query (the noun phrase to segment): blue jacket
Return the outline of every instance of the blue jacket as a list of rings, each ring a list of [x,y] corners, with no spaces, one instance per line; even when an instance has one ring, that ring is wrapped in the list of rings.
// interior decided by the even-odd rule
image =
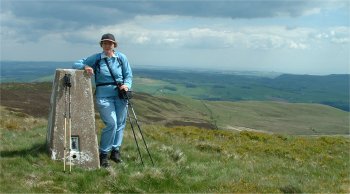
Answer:
[[[105,62],[104,58],[107,58],[107,60],[117,81],[123,83],[130,89],[132,85],[132,71],[126,56],[119,52],[115,52],[113,57],[108,57],[103,53],[98,53],[86,58],[80,60],[73,64],[73,69],[84,69],[85,66],[89,66],[94,69],[95,77],[95,84],[110,83],[114,82],[112,77]],[[109,97],[118,96],[117,90],[115,85],[107,85],[101,86],[96,87],[96,97]],[[96,67],[97,60],[100,60],[99,67]],[[122,64],[119,64],[117,58],[121,60]]]

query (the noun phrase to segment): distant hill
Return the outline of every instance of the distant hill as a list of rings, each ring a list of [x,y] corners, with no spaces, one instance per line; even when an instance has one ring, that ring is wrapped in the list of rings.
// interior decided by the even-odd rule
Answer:
[[[318,135],[349,134],[349,113],[329,106],[314,104],[301,104],[299,103],[246,101],[235,102],[198,100],[187,97],[176,95],[153,96],[149,94],[136,92],[133,101],[135,109],[141,122],[148,124],[154,124],[168,126],[194,126],[209,129],[221,129],[237,131],[247,130],[268,132],[284,134],[305,135]],[[2,106],[34,116],[47,118],[52,84],[48,82],[40,83],[8,83],[0,85],[1,101]]]
[[[308,103],[317,103],[329,105],[349,112],[349,84],[350,74],[338,75],[315,76],[313,75],[297,75],[283,74],[279,76],[271,78],[257,76],[237,75],[210,73],[178,71],[156,70],[140,70],[136,69],[135,74],[142,79],[149,79],[144,82],[140,82],[140,84],[135,86],[137,90],[157,95],[166,94],[179,94],[192,97],[197,99],[221,101],[240,101],[253,100],[276,101]]]
[[[11,61],[1,61],[1,72],[0,83],[13,82],[23,82],[46,81],[52,81],[53,76],[57,68],[71,68],[73,62],[31,62]],[[44,76],[47,79],[43,79]]]
[[[134,91],[143,92],[156,96],[160,96],[170,94],[182,95],[201,100],[222,101],[277,101],[299,103],[319,103],[335,107],[346,111],[350,111],[349,98],[350,100],[349,92],[350,74],[317,76],[313,75],[297,75],[273,73],[253,72],[218,72],[186,70],[169,70],[138,68],[132,68],[135,78]],[[71,68],[72,62],[11,62],[1,61],[1,83],[12,82],[34,82],[51,81],[56,68]]]
[[[319,103],[328,105],[344,110],[349,111],[349,92],[350,74],[343,74],[323,76],[297,75],[284,74],[274,79],[267,82],[265,86],[269,85],[273,88],[281,91],[285,91],[289,93],[293,93],[295,95],[284,96],[285,99],[292,102],[304,102]]]

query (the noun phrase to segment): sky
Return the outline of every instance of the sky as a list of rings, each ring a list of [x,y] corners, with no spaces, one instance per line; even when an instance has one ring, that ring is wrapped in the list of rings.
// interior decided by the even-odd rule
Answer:
[[[114,34],[119,44],[117,50],[125,54],[132,66],[155,67],[183,69],[206,69],[218,71],[259,71],[318,75],[350,73],[350,1],[346,0],[238,0],[106,0],[95,1],[90,0],[0,0],[0,24],[1,28],[0,39],[0,60],[5,61],[75,61],[101,51],[99,44],[102,34],[107,33]]]

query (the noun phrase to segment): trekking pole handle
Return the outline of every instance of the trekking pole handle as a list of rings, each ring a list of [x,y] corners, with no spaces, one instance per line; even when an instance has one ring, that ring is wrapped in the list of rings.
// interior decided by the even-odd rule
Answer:
[[[64,86],[67,87],[71,87],[72,86],[71,81],[70,77],[71,79],[71,74],[65,74],[64,79]]]

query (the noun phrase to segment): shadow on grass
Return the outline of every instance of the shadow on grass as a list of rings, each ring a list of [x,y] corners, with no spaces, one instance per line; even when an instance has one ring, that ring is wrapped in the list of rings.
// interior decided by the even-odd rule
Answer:
[[[5,157],[9,157],[7,158],[14,157],[20,157],[31,156],[35,157],[43,153],[47,153],[46,144],[47,143],[38,143],[33,145],[31,145],[33,146],[27,149],[18,150],[4,151],[0,151],[0,157],[4,158]]]
[[[289,185],[279,188],[281,192],[286,193],[302,193],[301,189],[297,187],[290,185]]]

